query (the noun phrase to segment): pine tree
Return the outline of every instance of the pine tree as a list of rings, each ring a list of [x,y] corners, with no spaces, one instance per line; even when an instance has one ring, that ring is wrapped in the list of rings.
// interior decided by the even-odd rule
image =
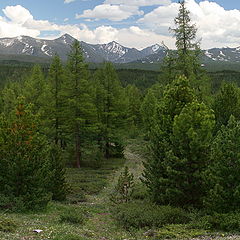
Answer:
[[[215,123],[215,117],[213,111],[206,106],[206,104],[195,101],[188,104],[184,107],[179,115],[175,116],[173,124],[173,133],[171,137],[172,153],[175,157],[173,159],[169,158],[167,164],[168,186],[167,191],[170,203],[174,205],[185,206],[201,206],[203,195],[204,197],[205,191],[202,181],[202,173],[206,168],[210,150],[210,145],[212,138],[212,133]]]
[[[210,158],[209,162],[208,167],[203,176],[206,187],[208,190],[207,196],[205,197],[204,202],[206,208],[211,211],[222,212],[228,212],[232,211],[239,210],[240,202],[240,177],[239,173],[240,169],[240,122],[236,120],[233,116],[231,116],[226,126],[222,126],[212,144]]]
[[[15,115],[3,115],[0,120],[0,163],[1,167],[0,172],[0,182],[1,186],[0,191],[0,207],[18,210],[30,210],[44,208],[51,198],[51,194],[48,189],[49,181],[51,174],[49,158],[49,146],[45,137],[39,133],[39,117],[33,114],[30,106],[25,104],[23,99],[19,99],[18,106],[17,104]]]
[[[144,177],[144,181],[148,188],[151,196],[154,201],[160,204],[171,204],[177,206],[191,205],[196,206],[200,204],[204,191],[201,181],[201,173],[206,165],[207,155],[211,138],[212,130],[214,126],[214,115],[212,111],[202,103],[200,105],[196,100],[193,89],[189,87],[189,82],[186,78],[182,77],[167,86],[162,100],[157,108],[154,121],[154,125],[151,130],[149,135],[150,141],[149,149],[151,154],[145,163]]]
[[[96,131],[96,108],[94,104],[94,89],[91,84],[89,80],[89,74],[87,66],[84,62],[83,56],[80,44],[78,41],[74,41],[71,51],[69,55],[66,72],[67,76],[65,88],[65,98],[67,103],[67,107],[65,110],[65,130],[69,138],[69,142],[74,142],[74,160],[76,168],[80,168],[82,158],[83,150],[84,143],[88,140],[91,135],[92,131]]]
[[[171,137],[173,133],[173,123],[176,116],[180,114],[185,105],[194,101],[196,97],[195,98],[194,92],[191,88],[188,80],[184,77],[180,77],[167,86],[164,92],[164,96],[158,105],[155,115],[153,115],[153,124],[150,129],[149,136],[149,152],[150,156],[144,164],[145,169],[144,172],[144,182],[148,188],[149,193],[154,201],[161,204],[168,204],[169,200],[166,195],[166,192],[168,188],[167,181],[167,173],[166,171],[168,162],[166,160],[171,152],[173,147],[171,140]]]
[[[226,126],[231,115],[232,115],[237,119],[239,120],[240,112],[240,94],[239,90],[235,84],[231,83],[223,83],[219,92],[214,98],[213,109],[215,113],[216,119],[216,132],[220,129],[222,125]]]

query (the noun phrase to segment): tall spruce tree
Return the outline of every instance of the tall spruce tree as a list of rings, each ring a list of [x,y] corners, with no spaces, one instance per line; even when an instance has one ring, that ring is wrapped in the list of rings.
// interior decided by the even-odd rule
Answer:
[[[65,87],[65,98],[67,102],[67,107],[65,110],[65,130],[69,138],[69,142],[72,142],[74,145],[74,165],[78,168],[80,168],[82,158],[83,150],[84,143],[90,138],[91,132],[96,130],[96,108],[94,104],[94,89],[91,83],[89,78],[89,74],[86,63],[84,61],[82,50],[79,42],[75,41],[72,46],[71,51],[69,55],[66,72],[67,76]]]

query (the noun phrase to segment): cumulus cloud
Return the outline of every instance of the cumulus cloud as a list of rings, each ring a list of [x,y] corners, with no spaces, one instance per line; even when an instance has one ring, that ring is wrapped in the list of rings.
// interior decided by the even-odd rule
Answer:
[[[76,14],[76,18],[85,18],[104,19],[108,19],[112,21],[121,21],[127,19],[132,16],[135,15],[143,15],[144,13],[142,10],[141,12],[137,6],[119,5],[103,4],[101,5],[97,5],[93,10],[89,9],[88,10],[84,10],[83,14]]]
[[[28,20],[31,19],[33,19],[33,17],[28,10],[21,6],[22,5],[17,5],[15,6],[7,6],[3,11],[6,17],[7,17],[14,23],[18,24],[22,24]]]
[[[105,0],[104,4],[117,4],[133,6],[146,6],[163,5],[167,5],[171,4],[171,0]]]
[[[226,10],[215,2],[205,1],[198,3],[194,0],[186,0],[186,5],[190,13],[192,21],[195,23],[198,29],[198,38],[202,40],[202,48],[229,46],[236,46],[240,45],[240,40],[239,42],[240,34],[239,28],[240,22],[240,10]],[[179,6],[177,3],[173,3],[167,6],[160,6],[155,9],[137,21],[143,27],[151,30],[158,34],[169,36],[169,27],[173,27],[173,18],[177,15]]]
[[[143,48],[152,44],[164,42],[171,49],[174,45],[174,40],[168,30],[173,24],[173,18],[177,15],[179,6],[176,2],[169,5],[164,5],[158,6],[152,11],[141,17],[139,21],[135,23],[135,26],[127,27],[100,26],[90,30],[85,21],[85,24],[57,24],[44,20],[36,20],[27,9],[19,5],[15,6],[9,6],[3,9],[4,16],[0,16],[0,37],[15,37],[21,35],[27,35],[33,37],[39,37],[44,32],[51,32],[55,33],[55,37],[67,33],[80,40],[91,43],[106,43],[114,40],[123,45],[130,47]],[[219,47],[226,46],[235,47],[240,45],[240,32],[239,28],[240,24],[240,10],[226,10],[215,2],[205,1],[198,3],[194,0],[186,0],[187,7],[190,11],[191,17],[198,27],[198,38],[202,38],[202,48]],[[138,6],[133,5],[126,8],[117,8],[117,10],[126,12],[129,11],[129,18],[133,14],[138,14]],[[122,16],[112,17],[116,21],[121,18],[127,18],[127,14]],[[87,20],[91,21],[93,18],[88,17]],[[49,35],[49,38],[54,38],[54,35]],[[122,3],[125,0],[117,0]],[[122,4],[117,7],[123,7]],[[147,0],[150,2],[155,0]],[[128,1],[134,3],[134,1]]]

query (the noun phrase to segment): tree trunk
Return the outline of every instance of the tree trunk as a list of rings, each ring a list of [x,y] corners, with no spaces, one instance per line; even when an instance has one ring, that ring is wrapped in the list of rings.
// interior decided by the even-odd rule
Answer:
[[[76,158],[76,163],[75,161],[76,168],[80,168],[81,166],[80,167],[81,155],[81,150],[80,141],[80,137],[78,133],[76,136],[75,148]]]
[[[110,157],[110,145],[109,141],[107,141],[105,147],[105,156],[108,160]]]

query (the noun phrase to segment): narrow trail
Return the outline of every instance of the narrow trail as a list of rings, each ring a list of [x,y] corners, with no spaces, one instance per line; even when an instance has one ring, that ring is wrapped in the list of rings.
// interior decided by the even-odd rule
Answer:
[[[124,154],[126,161],[123,167],[119,169],[115,172],[109,177],[109,184],[97,195],[93,196],[89,196],[88,201],[94,207],[99,208],[99,211],[92,215],[88,221],[85,227],[87,230],[86,236],[91,237],[88,239],[109,240],[142,240],[146,238],[144,236],[143,238],[139,237],[132,236],[131,233],[122,228],[116,224],[113,219],[110,212],[109,207],[113,203],[108,199],[115,186],[117,182],[119,176],[125,166],[128,166],[130,172],[132,172],[136,181],[137,181],[141,175],[143,168],[142,164],[143,158],[139,155],[131,151],[129,147],[127,147]]]
[[[99,240],[145,240],[147,236],[144,236],[144,230],[133,236],[131,233],[126,231],[116,224],[113,219],[109,210],[110,203],[109,196],[117,182],[119,176],[125,166],[128,166],[130,172],[133,173],[135,181],[140,181],[140,178],[143,172],[143,165],[144,157],[132,150],[129,145],[125,150],[124,154],[126,161],[124,167],[120,168],[109,177],[109,184],[97,195],[93,196],[89,196],[88,203],[100,210],[92,215],[84,228],[85,228],[85,235],[88,240],[92,239]],[[187,239],[190,240],[240,240],[240,235],[231,235],[227,236],[219,235],[217,236],[202,236],[197,238]],[[177,240],[176,238],[172,240]]]
[[[89,196],[89,201],[95,204],[99,204],[109,202],[109,195],[112,191],[117,182],[117,180],[126,165],[128,167],[130,172],[134,174],[134,179],[137,183],[139,181],[143,171],[143,166],[142,162],[144,161],[144,158],[140,155],[134,152],[128,147],[127,147],[124,152],[124,156],[126,160],[126,161],[123,167],[119,169],[115,172],[109,177],[109,184],[97,195],[93,196]]]

